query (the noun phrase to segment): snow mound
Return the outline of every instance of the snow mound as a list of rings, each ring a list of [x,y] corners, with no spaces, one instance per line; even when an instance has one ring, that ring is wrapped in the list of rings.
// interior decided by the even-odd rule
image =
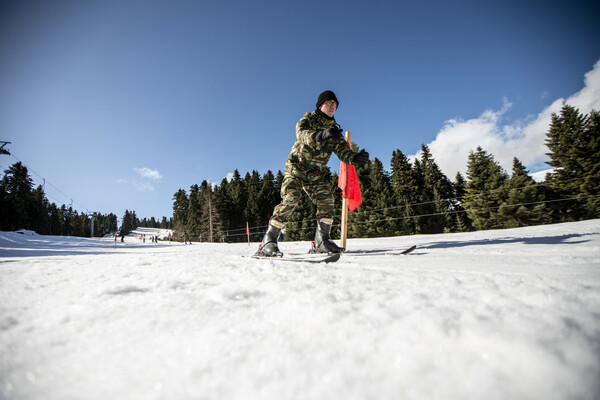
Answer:
[[[34,236],[39,235],[34,231],[22,229],[20,230],[15,231],[15,233],[23,235],[32,236]]]

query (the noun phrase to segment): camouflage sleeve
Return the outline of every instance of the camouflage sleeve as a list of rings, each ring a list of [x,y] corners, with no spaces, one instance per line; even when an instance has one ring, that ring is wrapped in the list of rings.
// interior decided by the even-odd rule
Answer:
[[[312,146],[316,146],[315,136],[317,132],[312,126],[308,117],[310,113],[306,113],[298,122],[296,125],[296,134],[297,140],[304,144]]]
[[[352,166],[358,166],[354,161],[354,157],[357,153],[348,147],[348,143],[342,138],[341,138],[333,143],[333,151],[340,160],[345,163]]]

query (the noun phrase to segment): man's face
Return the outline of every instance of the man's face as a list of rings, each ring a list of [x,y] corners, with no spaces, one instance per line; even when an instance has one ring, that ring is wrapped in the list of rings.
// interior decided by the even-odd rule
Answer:
[[[320,110],[324,113],[330,117],[334,117],[333,116],[337,108],[337,103],[333,100],[327,100],[321,105]]]

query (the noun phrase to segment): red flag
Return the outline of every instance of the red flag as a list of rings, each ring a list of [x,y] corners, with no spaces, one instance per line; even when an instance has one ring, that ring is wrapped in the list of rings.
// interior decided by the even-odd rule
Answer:
[[[343,191],[342,198],[348,199],[348,209],[351,214],[358,206],[362,204],[362,200],[358,178],[354,167],[341,162],[338,183],[338,187]]]

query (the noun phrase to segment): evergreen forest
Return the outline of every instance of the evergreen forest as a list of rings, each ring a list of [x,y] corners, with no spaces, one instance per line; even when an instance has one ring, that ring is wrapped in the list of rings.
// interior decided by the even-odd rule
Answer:
[[[121,230],[118,229],[118,219],[114,213],[104,214],[98,212],[88,213],[80,213],[72,207],[64,204],[59,207],[54,203],[50,203],[46,196],[42,185],[34,188],[33,181],[29,175],[27,168],[19,161],[8,168],[0,181],[0,231],[13,231],[22,229],[31,230],[43,235],[75,236],[84,237],[96,237],[118,233],[124,236],[138,227],[146,227],[167,229],[172,228],[172,220],[165,217],[159,222],[154,217],[138,219],[134,211],[127,210],[121,221]]]
[[[27,168],[19,161],[8,168],[0,181],[0,231],[12,231],[22,229],[31,230],[43,235],[76,236],[86,237],[103,235],[116,232],[117,226],[117,217],[113,214],[104,215],[99,213],[86,214],[80,213],[71,206],[63,205],[59,207],[54,203],[50,203],[46,196],[42,184],[34,189],[33,181],[29,176]],[[92,236],[92,220],[94,225],[94,231]]]

